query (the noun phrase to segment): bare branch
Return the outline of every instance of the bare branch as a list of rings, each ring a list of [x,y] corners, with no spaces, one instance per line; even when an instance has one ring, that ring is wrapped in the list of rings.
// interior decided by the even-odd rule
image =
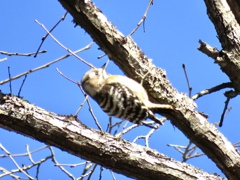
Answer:
[[[75,180],[75,177],[68,171],[62,166],[58,166],[60,165],[56,166],[58,167],[67,175],[73,180]],[[52,156],[52,160],[55,165],[58,164],[56,157],[55,159],[55,154],[51,146],[49,146],[49,148],[51,152]]]
[[[55,38],[45,27],[45,26],[36,20],[34,21],[41,26],[52,38],[52,39],[64,49],[70,53],[72,55],[84,63],[92,68],[96,68],[94,66],[83,59],[77,55],[75,54],[77,53],[75,53],[68,48],[66,47]]]
[[[27,77],[27,76],[26,74],[23,80],[19,90],[18,95],[20,98],[20,94],[23,86]]]
[[[225,104],[220,120],[218,125],[220,126],[218,127],[222,127],[224,118],[227,114],[228,113],[229,113],[232,108],[230,108],[232,107],[228,108],[228,103],[229,105],[230,99],[231,99],[237,96],[238,94],[239,96],[239,93],[234,91],[228,91],[224,93],[224,94],[227,98],[225,102]]]
[[[129,35],[130,36],[131,36],[135,33],[142,23],[144,23],[147,16],[147,14],[149,10],[151,5],[153,5],[153,0],[150,0],[146,10],[143,16],[140,21],[139,21],[137,25],[132,31]],[[144,28],[144,33],[145,31],[145,26]]]
[[[58,163],[54,165],[56,166],[64,166],[75,167],[85,165],[92,162],[88,161],[86,161],[81,163],[75,164],[60,164]]]
[[[12,85],[11,80],[9,81],[10,93],[12,96]],[[8,65],[8,70],[9,80],[10,78],[11,79],[11,75],[10,68]]]
[[[125,129],[125,128],[119,133],[115,135],[117,138],[121,138],[122,136],[123,135],[135,128],[140,126],[138,125],[140,124],[134,124],[129,127]],[[127,120],[126,124],[130,123],[128,121]]]
[[[78,82],[75,81],[71,79],[65,75],[57,68],[56,67],[57,72],[66,79],[71,82],[78,85]]]
[[[39,49],[40,51],[41,47],[43,44],[46,38],[48,37],[49,33],[47,33],[42,39],[42,41],[37,50],[34,56],[34,57],[38,57],[37,56],[39,53]],[[65,12],[65,13],[61,18],[53,27],[49,32],[51,33],[60,23],[62,20],[63,22],[68,12]]]
[[[11,155],[12,154],[8,151],[7,150],[4,146],[3,147],[1,143],[0,142],[0,147],[10,158],[14,164],[15,164],[19,171],[26,175],[28,178],[33,180],[34,178],[30,176],[30,175],[25,172],[26,171],[22,169]]]
[[[47,145],[46,145],[42,147],[37,149],[30,152],[32,154],[40,151],[47,148],[49,146]],[[24,156],[28,156],[29,153],[27,152],[28,153],[16,154],[12,154],[12,157],[19,157]],[[0,155],[0,158],[6,157],[6,155]]]
[[[92,41],[91,43],[87,45],[87,46],[72,53],[68,54],[65,55],[57,59],[43,65],[33,69],[27,71],[20,74],[16,76],[11,78],[12,79],[8,79],[1,81],[0,80],[0,85],[4,84],[8,82],[19,78],[26,75],[27,74],[33,73],[34,72],[48,67],[53,64],[66,58],[74,54],[76,54],[85,50],[89,49],[93,43]]]
[[[156,130],[160,125],[158,124],[156,124],[156,128],[154,129],[152,129],[145,135],[138,136],[133,140],[134,144],[138,139],[144,139],[145,141],[145,146],[149,148],[149,139],[151,136]]]
[[[8,175],[17,180],[21,179],[20,176],[17,176],[12,173],[14,172],[11,172],[6,169],[2,167],[0,167],[0,171],[4,172],[2,173],[4,174],[0,174],[0,177],[3,177]]]
[[[187,96],[191,97],[192,91],[192,87],[191,87],[187,73],[185,64],[182,64],[182,67],[184,71],[185,77],[187,82],[189,93],[189,95]]]
[[[28,53],[19,53],[17,52],[13,53],[2,51],[0,51],[0,55],[1,54],[9,56],[29,56],[29,57],[35,54],[36,54],[36,52]],[[38,54],[46,53],[48,51],[45,50],[41,50],[43,51],[38,52]]]
[[[95,123],[97,126],[99,130],[103,132],[102,128],[97,119],[92,109],[92,107],[89,100],[87,98],[87,103],[89,107],[89,111],[93,118]]]
[[[89,96],[85,94],[85,99],[84,100],[80,105],[77,111],[76,110],[75,116],[77,116],[82,108],[86,101],[88,100]]]
[[[225,105],[222,113],[221,118],[219,122],[219,127],[222,127],[225,114],[228,107],[229,102],[231,98],[229,97],[228,96],[225,102]]]
[[[103,132],[102,128],[99,123],[96,117],[93,112],[91,105],[88,98],[90,97],[84,92],[84,91],[82,87],[80,82],[78,82],[78,86],[85,97],[86,100],[89,107],[89,111],[93,118],[95,123],[97,126],[99,130]],[[75,116],[77,115],[77,112],[78,114],[81,108],[80,107],[77,111],[76,115]],[[85,99],[84,102],[81,104],[85,103]]]
[[[185,162],[190,159],[193,158],[199,157],[205,155],[202,153],[197,153],[199,152],[194,153],[197,148],[197,146],[190,141],[189,142],[187,146],[176,145],[172,144],[168,144],[168,146],[173,147],[181,154],[182,154],[182,162]]]
[[[215,62],[221,69],[230,79],[236,91],[240,93],[240,77],[238,72],[240,72],[239,60],[240,48],[240,25],[237,20],[234,14],[239,7],[239,3],[232,3],[232,0],[204,0],[207,8],[208,15],[210,19],[214,25],[218,35],[219,40],[221,43],[222,50],[218,54],[216,49],[214,55]],[[234,11],[230,10],[233,9],[233,4],[237,5]]]
[[[206,89],[202,91],[201,91],[193,96],[192,97],[193,100],[195,100],[205,95],[210,94],[214,92],[216,92],[225,88],[233,88],[233,84],[230,82],[226,82],[228,83],[223,83],[221,84],[208,89]]]
[[[6,61],[8,59],[6,58],[2,58],[4,59],[0,59],[0,62]]]
[[[29,150],[29,145],[26,145],[26,148],[29,159],[33,165],[35,163],[33,159],[32,158],[31,152]]]
[[[49,145],[53,145],[65,151],[103,166],[111,169],[117,172],[125,174],[136,179],[169,179],[180,180],[179,174],[184,174],[185,179],[200,179],[198,178],[217,180],[223,179],[209,174],[184,163],[181,163],[163,155],[151,149],[120,139],[116,142],[116,137],[112,136],[108,133],[100,132],[94,129],[89,128],[78,121],[76,121],[74,116],[60,116],[28,103],[28,102],[14,96],[8,96],[4,95],[0,100],[0,126],[6,129],[10,129],[24,134],[38,140],[43,141]],[[152,166],[148,166],[150,162]],[[165,173],[170,171],[172,173]]]

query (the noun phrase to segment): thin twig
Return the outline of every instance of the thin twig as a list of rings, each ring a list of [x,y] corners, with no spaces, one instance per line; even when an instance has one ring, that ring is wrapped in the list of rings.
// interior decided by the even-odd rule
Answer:
[[[108,54],[105,54],[98,56],[97,59],[100,59],[107,55]]]
[[[27,77],[27,76],[26,74],[21,85],[18,93],[18,97],[20,97],[20,94],[23,86]]]
[[[0,82],[0,85],[4,84],[8,82],[19,78],[27,74],[33,73],[34,72],[48,67],[53,64],[66,58],[72,55],[72,53],[68,53],[70,54],[67,54],[63,56],[61,56],[61,57],[50,62],[36,68],[29,70],[9,79],[9,78]],[[89,44],[85,47],[78,50],[74,52],[73,53],[75,54],[81,52],[90,48],[93,43],[92,41],[90,44]]]
[[[66,47],[61,43],[47,30],[45,26],[36,20],[34,21],[39,24],[48,34],[49,32],[49,34],[56,43],[58,43],[58,44],[72,55],[76,57],[78,59],[92,68],[96,68],[94,66],[83,59],[77,55],[69,49]]]
[[[189,143],[187,146],[183,146],[171,144],[168,144],[168,146],[173,147],[180,153],[182,154],[182,162],[186,162],[188,160],[192,158],[199,157],[205,155],[202,153],[200,154],[197,152],[193,154],[193,153],[196,149],[198,147],[194,144],[191,148],[192,143],[190,140]]]
[[[100,166],[99,178],[97,179],[101,180],[102,178],[102,176],[104,168],[103,166]]]
[[[128,132],[133,129],[139,126],[138,124],[133,124],[127,128],[122,130],[119,134],[115,135],[116,137],[120,137]]]
[[[96,164],[94,164],[92,169],[87,173],[81,176],[83,178],[79,179],[81,180],[85,177],[88,176],[87,180],[91,180],[91,178],[93,174],[93,173],[98,165]]]
[[[67,175],[72,179],[75,180],[75,177],[68,171],[63,167],[61,166],[56,166],[58,167]],[[49,148],[51,152],[52,156],[52,160],[54,164],[58,164],[57,159],[56,160],[54,152],[51,146],[49,146]]]
[[[189,93],[189,95],[187,96],[191,97],[192,92],[192,88],[189,81],[188,76],[186,69],[186,68],[185,64],[182,64],[182,67],[184,71],[185,77],[187,82]]]
[[[78,85],[78,86],[81,90],[85,97],[84,102],[83,100],[83,104],[82,102],[81,104],[74,116],[77,116],[80,111],[87,100],[88,100],[89,96],[86,94],[84,92],[81,86],[80,82],[77,82],[71,79],[65,75],[57,68],[56,69],[61,76],[62,76],[69,81],[73,83]],[[100,128],[100,125],[99,126]]]
[[[230,82],[226,82],[228,83],[223,83],[214,87],[207,89],[206,89],[202,91],[201,91],[193,96],[192,97],[193,100],[195,100],[205,95],[210,94],[217,91],[221,90],[225,88],[233,88],[233,84]]]
[[[116,135],[116,133],[117,133],[119,129],[121,124],[122,124],[122,122],[126,120],[122,119],[120,119],[120,120],[114,123],[112,123],[112,118],[110,115],[109,120],[109,121],[106,132],[110,133],[111,134]],[[112,131],[114,127],[117,127],[115,131],[112,133]],[[126,121],[126,125],[128,122],[129,121]]]
[[[6,61],[8,59],[6,57],[2,59],[0,59],[0,62]]]
[[[187,160],[188,155],[187,155],[189,151],[189,149],[192,143],[193,142],[189,141],[188,145],[185,147],[183,152],[182,153],[182,162],[186,162]]]
[[[12,96],[12,85],[11,81],[9,81],[10,93]],[[11,79],[10,67],[8,65],[8,71],[9,79]]]
[[[35,163],[33,159],[32,160],[32,156],[31,153],[29,149],[29,145],[26,145],[26,148],[29,159],[33,165]]]
[[[65,75],[57,68],[56,67],[57,72],[66,79],[71,82],[78,85],[78,82],[75,81],[71,79]]]
[[[89,107],[89,111],[91,114],[95,122],[95,123],[99,129],[99,130],[103,132],[102,128],[101,128],[100,124],[99,124],[97,119],[93,112],[91,105],[88,98],[87,97],[87,102]],[[84,95],[86,99],[87,95],[88,96],[84,91],[80,83],[78,83],[78,86]]]
[[[147,16],[148,10],[149,12],[150,7],[153,3],[153,0],[150,0],[146,10],[143,16],[140,21],[139,21],[137,25],[129,35],[130,36],[131,36],[135,33],[142,23],[144,23]],[[144,28],[144,33],[145,31],[145,26]]]
[[[237,142],[233,144],[235,148],[236,146],[236,148],[240,147],[240,142]]]
[[[89,111],[91,114],[93,118],[95,123],[100,131],[103,132],[103,131],[95,115],[94,114],[90,103],[88,99],[87,102],[89,107]]]
[[[115,180],[116,180],[116,176],[115,178],[114,173],[112,170],[109,170],[112,176],[112,179]]]
[[[140,136],[137,136],[133,141],[134,144],[138,139],[144,139],[145,141],[145,146],[148,147],[149,147],[149,140],[152,135],[160,125],[159,124],[155,125],[158,127],[156,129],[154,128],[150,130],[147,134],[143,136],[144,135]]]
[[[0,55],[1,54],[9,56],[28,56],[29,57],[36,54],[36,52],[28,53],[19,53],[17,52],[13,53],[2,51],[0,51]],[[38,54],[42,53],[46,53],[48,51],[44,50],[41,50],[43,51],[38,52]]]
[[[11,155],[11,153],[6,149],[5,149],[4,145],[3,147],[1,143],[0,142],[0,147],[9,157],[19,170],[28,177],[28,178],[33,180],[35,178],[32,177],[28,174],[22,169]]]
[[[77,116],[84,105],[87,100],[88,100],[89,96],[87,95],[86,95],[84,100],[80,105],[78,109],[75,114],[75,116]]]
[[[126,127],[129,123],[129,121],[126,121],[125,125],[123,126],[122,131],[118,134],[116,136],[117,130],[117,128],[114,133],[114,134],[117,138],[121,138]],[[139,124],[135,124],[138,126],[139,126]],[[128,127],[128,129],[129,129],[129,128]],[[125,131],[125,133],[126,133],[126,132]]]
[[[30,169],[36,166],[37,166],[37,173],[39,172],[38,170],[40,165],[45,162],[52,157],[50,156],[49,156],[45,157],[46,158],[40,160],[37,162],[35,162],[35,163],[28,166],[25,166],[20,169],[16,169],[9,171],[5,172],[4,174],[0,174],[0,178],[1,178],[8,175],[13,176],[14,172],[15,173],[21,172],[21,170],[25,171]],[[1,171],[1,167],[0,169]]]
[[[81,163],[75,164],[58,164],[60,163],[56,164],[54,165],[56,166],[64,166],[75,167],[85,165],[92,162],[89,161],[86,161]]]
[[[92,171],[93,168],[95,168],[96,164],[93,164],[93,163],[89,161],[90,162],[86,163],[84,168],[83,169],[82,173],[81,174],[81,178],[79,179],[84,179],[82,178],[86,176],[85,175],[89,173],[91,171]],[[92,168],[91,170],[89,169]]]
[[[149,140],[152,135],[160,125],[158,124],[156,124],[157,128],[155,128],[151,129],[147,135],[146,134],[145,141],[145,146],[148,147],[149,147]]]
[[[222,127],[224,118],[225,116],[225,114],[227,110],[229,102],[231,98],[229,97],[228,96],[225,102],[224,108],[222,113],[221,116],[219,123],[219,127]]]
[[[48,145],[46,145],[30,152],[32,154],[42,150],[48,147]],[[12,157],[17,157],[24,156],[28,156],[28,153],[23,153],[21,154],[12,154]],[[8,157],[6,155],[0,155],[0,158]]]
[[[111,133],[112,128],[111,128],[113,123],[112,122],[112,116],[109,116],[109,123],[107,125],[106,133],[107,131],[110,135]]]
[[[12,178],[17,180],[21,179],[20,176],[18,176],[14,175],[12,171],[11,172],[6,169],[2,167],[0,167],[0,172],[4,172],[1,174],[0,173],[0,178],[8,175],[12,177]]]
[[[42,39],[42,41],[37,50],[34,56],[35,57],[37,57],[37,54],[39,54],[39,51],[45,40],[48,36],[49,34],[50,33],[58,26],[61,21],[65,21],[64,20],[68,12],[65,12],[65,13],[61,18],[53,27],[49,32],[49,33],[46,34]]]

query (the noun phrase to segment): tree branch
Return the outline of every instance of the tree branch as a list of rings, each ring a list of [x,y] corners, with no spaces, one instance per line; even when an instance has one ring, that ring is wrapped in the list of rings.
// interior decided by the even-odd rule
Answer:
[[[209,17],[213,23],[217,32],[218,36],[223,48],[215,59],[215,63],[219,65],[221,69],[230,79],[236,91],[240,93],[240,66],[239,62],[240,52],[240,27],[238,23],[240,18],[239,7],[240,2],[236,1],[234,4],[232,0],[225,1],[227,0],[204,0],[207,7],[207,12]],[[230,10],[237,9],[238,13],[234,12]],[[234,9],[233,6],[237,6]]]
[[[114,25],[110,22],[107,19],[95,5],[90,1],[85,1],[81,0],[77,1],[65,0],[58,0],[63,6],[73,17],[75,22],[88,32],[89,34],[100,47],[109,57],[112,60],[121,68],[126,75],[136,80],[140,81],[139,77],[143,77],[147,74],[148,75],[144,78],[143,85],[148,92],[151,100],[159,103],[170,104],[175,107],[176,111],[166,113],[162,113],[171,120],[172,123],[176,126],[210,158],[215,162],[218,167],[222,170],[229,179],[240,179],[240,157],[238,153],[229,141],[211,124],[197,111],[196,111],[194,102],[184,94],[177,92],[177,90],[172,87],[165,74],[164,70],[156,68],[147,57],[140,49],[130,36],[124,38],[124,35],[116,29]]]
[[[212,180],[223,179],[202,171],[190,165],[176,161],[153,150],[121,139],[117,139],[112,135],[89,128],[84,125],[72,116],[61,116],[45,110],[27,102],[17,97],[0,94],[0,126],[11,131],[12,130],[31,137],[38,140],[57,147],[63,150],[80,157],[89,160],[120,173],[124,174],[130,177],[138,179],[164,179],[181,180],[185,179],[194,180],[199,178]]]

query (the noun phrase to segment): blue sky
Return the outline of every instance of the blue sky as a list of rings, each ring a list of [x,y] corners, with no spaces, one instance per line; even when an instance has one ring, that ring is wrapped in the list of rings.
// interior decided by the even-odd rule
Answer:
[[[197,50],[199,38],[212,46],[221,49],[216,32],[206,13],[206,8],[203,1],[184,0],[186,1],[155,1],[151,7],[145,23],[145,34],[142,25],[133,36],[133,38],[146,55],[153,60],[155,65],[165,70],[172,84],[179,92],[188,93],[187,85],[182,67],[183,62],[186,66],[189,78],[194,94],[204,89],[229,81],[228,78],[212,60]],[[43,36],[47,33],[35,22],[35,18],[42,23],[49,29],[61,18],[65,11],[57,1],[6,1],[1,2],[0,13],[1,28],[0,41],[0,51],[27,53],[36,51]],[[84,99],[84,97],[78,87],[65,79],[56,72],[57,67],[65,74],[76,81],[80,81],[84,73],[90,68],[74,57],[70,57],[47,68],[29,75],[23,88],[21,95],[30,102],[36,105],[59,114],[74,114]],[[98,0],[94,2],[114,25],[126,36],[133,30],[145,11],[148,1],[113,1],[107,0],[103,1]],[[10,66],[12,76],[16,75],[44,64],[66,54],[65,50],[48,37],[41,49],[47,50],[47,54],[39,54],[37,58],[0,55],[0,59],[7,57],[6,61],[0,62],[0,81],[8,78],[7,66]],[[181,155],[172,148],[166,146],[166,144],[174,144],[185,145],[189,142],[177,128],[174,129],[170,123],[166,122],[152,137],[150,141],[150,147],[170,157],[181,160]],[[93,41],[84,30],[78,27],[74,28],[72,17],[68,14],[65,20],[54,30],[53,34],[60,42],[73,51],[81,48]],[[203,97],[196,101],[199,110],[209,115],[209,121],[214,123],[219,121],[225,101],[223,90],[214,94]],[[31,150],[44,145],[36,141],[6,130],[0,129],[0,141],[11,153],[25,153],[25,144],[29,144]],[[239,132],[237,124],[239,114],[237,106],[239,99],[234,99],[229,103],[233,110],[226,116],[223,127],[219,129],[233,143],[239,141]],[[108,58],[96,59],[105,53],[99,50],[95,43],[91,49],[78,55],[99,68]],[[211,173],[222,173],[207,157],[199,157],[188,162]],[[50,163],[44,167],[41,179],[58,179],[59,171]],[[89,126],[96,128],[86,105],[79,114],[79,119]],[[66,159],[66,154],[55,148],[60,163],[82,162],[79,158],[72,156]],[[95,102],[91,101],[96,117],[107,120],[101,124],[105,130],[108,120],[108,116],[104,114]],[[145,134],[150,129],[140,128],[123,137],[131,141],[137,136]],[[106,71],[112,74],[122,74],[121,70],[111,61]],[[17,94],[23,78],[12,82],[13,93]],[[0,166],[6,165],[10,168],[14,167],[11,162],[0,159]],[[9,93],[9,84],[4,84],[0,88],[5,93]],[[79,169],[71,169],[74,175],[79,175]],[[107,179],[110,175],[106,169],[103,179]],[[36,155],[36,159],[44,156]],[[128,178],[116,175],[122,179]],[[142,140],[137,142],[142,145]],[[52,169],[55,173],[50,173]]]

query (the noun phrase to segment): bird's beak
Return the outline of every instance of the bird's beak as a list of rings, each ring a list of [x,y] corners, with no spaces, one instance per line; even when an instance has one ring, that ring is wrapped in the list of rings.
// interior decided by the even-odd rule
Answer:
[[[110,60],[108,59],[106,63],[104,63],[102,67],[101,67],[103,71],[105,71],[108,64]]]
[[[105,63],[104,63],[102,67],[100,68],[104,70],[105,70],[107,66],[107,62]]]

